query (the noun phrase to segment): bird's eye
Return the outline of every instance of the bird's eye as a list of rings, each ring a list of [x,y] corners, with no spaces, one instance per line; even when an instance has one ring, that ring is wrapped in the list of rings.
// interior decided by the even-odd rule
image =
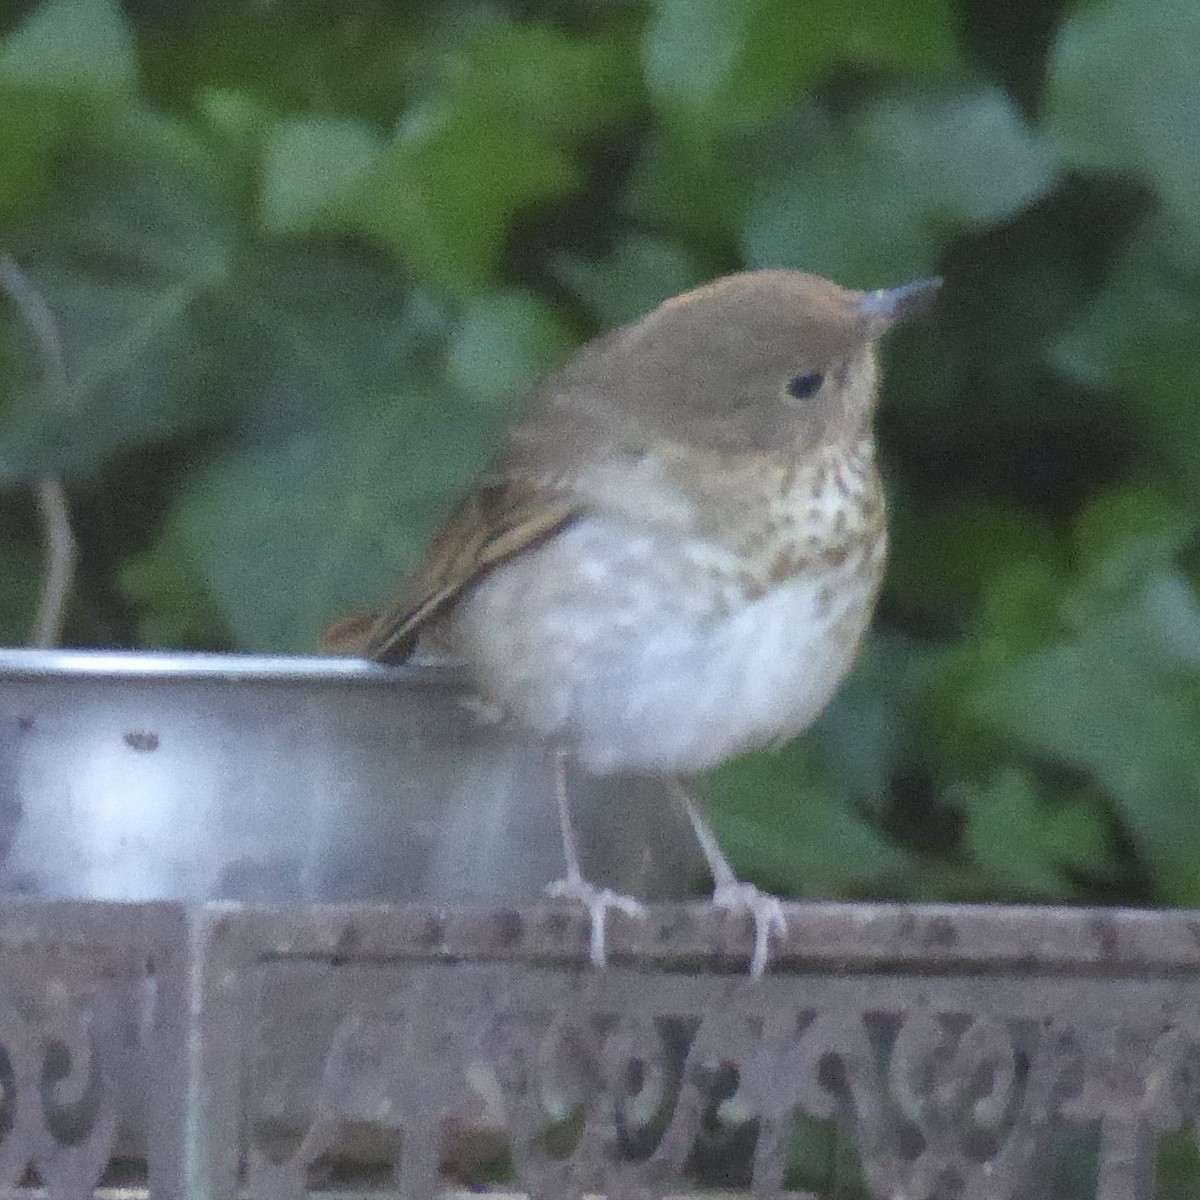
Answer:
[[[791,397],[800,400],[811,398],[820,390],[824,381],[824,375],[819,372],[808,372],[791,377],[785,388]]]

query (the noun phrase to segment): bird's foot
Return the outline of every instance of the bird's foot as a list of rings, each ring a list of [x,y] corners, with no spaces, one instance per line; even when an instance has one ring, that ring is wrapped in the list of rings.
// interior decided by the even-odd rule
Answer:
[[[768,961],[772,934],[781,939],[786,936],[787,926],[781,901],[776,897],[762,891],[754,885],[736,880],[731,880],[717,886],[712,895],[711,901],[714,906],[731,913],[750,913],[754,923],[755,943],[750,965],[750,978],[757,980],[764,974]]]
[[[607,965],[606,942],[607,914],[610,909],[615,909],[632,918],[641,918],[645,913],[645,907],[633,897],[605,888],[600,888],[579,877],[568,877],[546,886],[546,895],[554,898],[574,901],[586,907],[590,921],[590,957],[594,967],[602,969]]]

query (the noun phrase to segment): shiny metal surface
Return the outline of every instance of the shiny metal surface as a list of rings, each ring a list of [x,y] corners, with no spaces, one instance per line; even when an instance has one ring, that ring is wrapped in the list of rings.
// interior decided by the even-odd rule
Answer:
[[[372,900],[489,901],[532,898],[563,869],[550,772],[544,749],[489,721],[470,697],[460,669],[433,662],[394,668],[342,659],[72,651],[0,651],[0,892],[62,898],[120,900],[238,900],[269,904]],[[571,784],[584,866],[596,881],[650,898],[682,894],[702,875],[684,822],[656,783],[616,778],[600,780],[579,776]]]

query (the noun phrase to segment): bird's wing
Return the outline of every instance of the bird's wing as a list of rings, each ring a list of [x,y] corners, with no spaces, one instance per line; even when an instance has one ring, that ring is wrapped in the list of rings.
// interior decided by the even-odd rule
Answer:
[[[327,631],[321,646],[334,652],[355,653],[383,662],[400,662],[410,656],[419,631],[476,580],[503,561],[536,545],[578,516],[578,503],[525,479],[508,474],[485,477],[443,524],[395,605],[379,613],[345,620]]]

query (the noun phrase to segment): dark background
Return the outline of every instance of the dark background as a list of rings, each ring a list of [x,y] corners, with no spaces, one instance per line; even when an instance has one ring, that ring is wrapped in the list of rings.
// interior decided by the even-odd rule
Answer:
[[[50,304],[65,348],[66,386],[45,388],[42,361],[10,303],[0,325],[0,627],[10,643],[26,641],[44,566],[31,483],[49,474],[65,482],[83,555],[65,634],[72,644],[310,652],[326,623],[388,595],[488,450],[507,402],[581,340],[696,282],[745,266],[801,265],[855,286],[884,286],[940,271],[948,281],[936,316],[893,339],[881,434],[894,511],[894,558],[872,639],[856,674],[813,734],[782,752],[732,764],[707,783],[715,823],[739,868],[785,895],[1061,899],[1200,905],[1200,610],[1196,595],[1200,473],[1200,6],[1193,0],[996,3],[992,0],[680,0],[458,3],[48,0],[0,8],[0,240]]]

